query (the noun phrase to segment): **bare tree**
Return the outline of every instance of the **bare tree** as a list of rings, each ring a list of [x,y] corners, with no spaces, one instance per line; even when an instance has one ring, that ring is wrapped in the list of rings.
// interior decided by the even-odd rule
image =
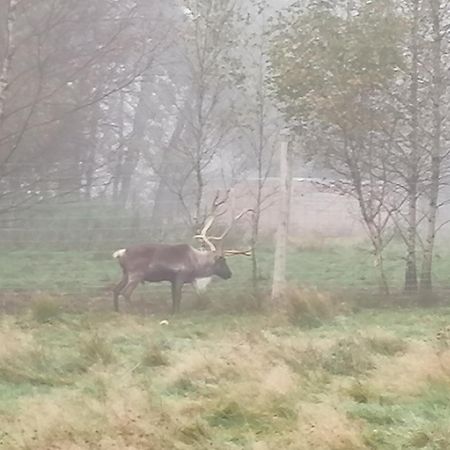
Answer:
[[[268,86],[270,74],[267,60],[269,56],[268,21],[271,16],[268,2],[264,0],[257,0],[251,4],[247,22],[253,24],[248,41],[248,50],[244,61],[247,75],[243,90],[243,100],[240,106],[242,127],[240,131],[243,135],[242,146],[238,149],[245,155],[247,171],[255,181],[250,183],[249,192],[254,196],[252,234],[251,240],[252,248],[252,281],[255,298],[260,299],[259,286],[258,247],[259,241],[261,216],[265,207],[273,200],[273,195],[264,195],[264,189],[272,169],[279,136],[283,123],[273,103]]]
[[[182,75],[178,77],[179,84],[175,85],[176,94],[172,107],[175,111],[172,120],[172,131],[159,150],[162,157],[150,153],[147,158],[152,168],[160,178],[154,212],[154,223],[164,223],[166,219],[161,215],[169,213],[169,209],[160,207],[164,203],[168,204],[175,196],[177,202],[172,207],[183,211],[186,222],[196,228],[203,215],[205,189],[208,182],[207,172],[213,172],[219,152],[225,152],[234,138],[233,132],[237,127],[235,107],[236,85],[239,81],[240,73],[240,65],[236,49],[239,38],[238,31],[240,16],[238,5],[230,0],[219,2],[211,0],[185,1],[185,23],[180,40],[173,51],[177,61],[175,67]]]
[[[131,84],[145,71],[162,45],[157,35],[151,42],[148,33],[137,27],[140,12],[133,2],[121,3],[105,0],[94,3],[82,1],[41,0],[37,2],[11,0],[7,5],[5,31],[0,39],[3,58],[1,62],[0,169],[3,210],[30,205],[48,198],[82,189],[91,193],[95,178],[101,174],[98,170],[106,161],[96,148],[97,137],[104,133],[97,125],[104,121],[108,98]],[[59,181],[56,186],[53,181],[56,177]],[[63,182],[70,175],[71,181]],[[60,192],[64,185],[68,190]]]

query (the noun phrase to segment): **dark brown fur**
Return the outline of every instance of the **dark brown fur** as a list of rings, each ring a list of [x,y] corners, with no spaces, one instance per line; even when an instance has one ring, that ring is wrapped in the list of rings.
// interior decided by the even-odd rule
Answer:
[[[114,255],[118,260],[123,272],[123,277],[114,289],[114,310],[119,311],[118,297],[122,294],[128,301],[138,283],[170,281],[172,289],[172,313],[179,312],[182,290],[182,286],[186,283],[193,283],[198,278],[206,278],[215,275],[227,280],[232,275],[224,257],[218,255],[211,251],[200,251],[186,244],[169,245],[165,244],[144,244],[118,251]]]

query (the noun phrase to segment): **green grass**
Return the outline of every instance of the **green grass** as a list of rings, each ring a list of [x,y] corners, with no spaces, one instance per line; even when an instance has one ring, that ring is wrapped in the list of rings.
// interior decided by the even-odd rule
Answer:
[[[287,449],[403,449],[410,448],[445,449],[450,447],[450,352],[442,353],[436,342],[436,333],[450,321],[450,307],[436,309],[373,310],[332,318],[311,330],[273,320],[270,316],[245,313],[237,315],[220,315],[204,312],[170,319],[168,326],[161,326],[158,318],[128,315],[61,312],[57,320],[41,322],[26,313],[4,317],[0,323],[0,428],[0,448],[10,449],[85,448],[226,449],[282,448]]]
[[[30,250],[8,251],[0,253],[0,291],[4,290],[66,292],[73,293],[100,292],[120,279],[120,271],[116,262],[110,255],[115,248],[110,251],[68,251]],[[317,286],[321,289],[366,289],[370,292],[377,289],[377,275],[373,265],[373,259],[366,246],[348,246],[340,245],[321,248],[319,252],[313,249],[298,249],[292,248],[288,256],[288,280],[298,283]],[[212,288],[223,289],[229,291],[231,286],[237,286],[241,289],[249,284],[251,265],[249,257],[233,257],[228,260],[234,275],[231,282],[219,282]],[[401,247],[394,245],[386,251],[386,272],[390,283],[395,289],[402,286],[404,264]],[[450,285],[450,252],[442,251],[438,248],[434,270],[436,287]],[[258,252],[263,285],[270,285],[273,261],[273,252],[266,250]],[[148,287],[140,289],[152,289]]]
[[[111,311],[110,286],[120,278],[120,270],[108,251],[7,251],[0,254],[0,299],[10,313],[0,316],[0,445],[1,449],[95,448],[257,450],[281,448],[289,450],[450,449],[450,330],[450,308],[386,307],[382,309],[361,308],[376,291],[376,276],[372,259],[364,246],[336,246],[290,248],[287,273],[291,284],[289,319],[255,312],[250,282],[250,260],[241,256],[228,259],[234,274],[232,280],[214,282],[207,294],[210,303],[203,309],[197,306],[191,289],[187,288],[179,317],[167,317],[170,289],[164,285],[139,286],[133,303],[141,308],[117,315]],[[403,276],[402,250],[394,245],[387,252],[386,269],[392,287],[400,289]],[[438,249],[435,267],[435,286],[450,286],[450,254]],[[268,249],[259,253],[263,290],[270,286],[273,254]],[[168,319],[168,326],[160,325],[161,319]],[[351,304],[342,309],[340,302]]]

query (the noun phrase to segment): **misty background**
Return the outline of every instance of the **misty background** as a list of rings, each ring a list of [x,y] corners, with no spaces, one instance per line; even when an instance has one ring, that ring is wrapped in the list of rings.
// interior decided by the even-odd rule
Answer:
[[[446,0],[311,1],[157,0],[148,1],[84,0],[6,0],[0,6],[0,243],[11,248],[115,248],[136,242],[189,240],[205,219],[210,201],[217,191],[229,192],[230,213],[246,206],[256,210],[252,223],[244,223],[235,238],[256,245],[270,243],[277,225],[278,154],[281,130],[289,130],[292,175],[290,230],[291,239],[367,238],[384,289],[383,251],[395,240],[403,249],[405,265],[405,289],[415,291],[420,284],[430,290],[436,234],[448,230],[449,107],[449,6]]]

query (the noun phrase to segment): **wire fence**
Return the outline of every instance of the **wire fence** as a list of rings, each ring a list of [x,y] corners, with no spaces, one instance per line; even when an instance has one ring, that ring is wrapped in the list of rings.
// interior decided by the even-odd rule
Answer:
[[[155,227],[150,208],[125,208],[103,201],[83,201],[39,206],[33,209],[0,216],[0,299],[13,293],[32,293],[47,292],[60,295],[82,296],[86,308],[88,299],[104,298],[108,305],[112,287],[120,278],[121,271],[111,254],[117,249],[144,242],[192,242],[193,231],[188,228],[181,217],[175,217],[160,229]],[[311,286],[324,291],[350,291],[376,293],[378,288],[377,276],[369,246],[360,227],[354,225],[356,212],[351,203],[340,197],[340,204],[331,204],[331,197],[311,192],[294,197],[292,204],[290,242],[287,269],[288,281],[293,284]],[[255,271],[250,258],[244,257],[228,258],[234,276],[231,281],[215,280],[208,291],[218,298],[235,298],[237,303],[251,303],[255,277],[262,295],[269,290],[272,276],[273,258],[273,234],[277,216],[277,206],[275,202],[272,207],[264,210],[261,225],[261,239],[257,248],[257,266]],[[404,269],[404,247],[395,241],[386,253],[386,272],[390,285],[395,289],[401,289]],[[450,255],[445,246],[437,246],[435,266],[435,287],[445,291],[450,285]],[[148,285],[137,290],[138,297],[153,299],[169,299],[170,293],[166,286]],[[249,245],[251,223],[245,223],[235,230],[227,243],[232,247]],[[247,205],[244,200],[237,208]]]

